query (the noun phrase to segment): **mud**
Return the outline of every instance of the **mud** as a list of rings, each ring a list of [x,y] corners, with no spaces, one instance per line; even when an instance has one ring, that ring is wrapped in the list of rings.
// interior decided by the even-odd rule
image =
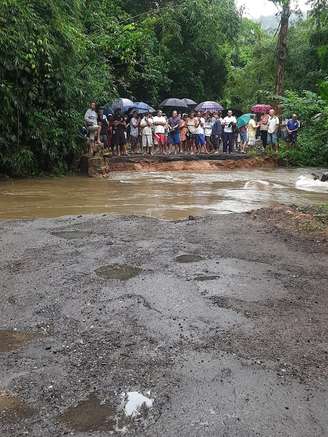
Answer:
[[[137,157],[105,158],[105,164],[100,167],[98,162],[95,164],[89,160],[89,167],[88,174],[93,177],[98,176],[103,176],[111,172],[120,171],[141,171],[145,172],[182,171],[211,171],[224,170],[262,168],[273,168],[277,165],[275,161],[266,157],[261,157],[251,158],[247,156],[238,154],[228,155],[220,154],[222,155],[213,155],[165,156]]]
[[[30,418],[35,412],[31,407],[26,404],[23,400],[19,399],[11,394],[10,393],[0,392],[0,424],[2,423],[4,424],[9,423],[9,424],[18,422],[22,419]]]
[[[328,359],[327,271],[328,245],[325,233],[307,235],[302,227],[295,233],[281,221],[290,222],[290,214],[266,209],[257,213],[224,215],[173,222],[137,217],[88,216],[0,222],[1,242],[0,262],[1,302],[0,322],[3,344],[0,355],[0,437],[15,437],[26,435],[41,437],[69,435],[102,437],[116,435],[152,437],[157,436],[319,437],[328,435],[327,395]],[[144,405],[135,410],[134,401],[146,399]],[[43,333],[26,338],[25,333]],[[20,340],[12,343],[15,332]]]
[[[141,273],[141,269],[136,267],[127,265],[113,264],[114,265],[102,266],[96,270],[97,275],[105,279],[115,279],[119,280],[124,281],[128,280],[136,276]]]
[[[17,349],[21,347],[25,344],[29,342],[33,338],[33,334],[25,332],[20,332],[12,330],[0,330],[0,352],[9,352]],[[17,301],[13,300],[12,302],[14,303]]]

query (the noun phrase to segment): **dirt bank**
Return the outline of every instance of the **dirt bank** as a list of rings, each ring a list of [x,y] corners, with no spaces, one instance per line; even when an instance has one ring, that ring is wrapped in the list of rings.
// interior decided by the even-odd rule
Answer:
[[[328,435],[327,394],[328,352],[327,279],[328,245],[324,235],[304,228],[296,234],[281,225],[286,213],[278,209],[176,222],[134,217],[116,218],[104,215],[29,221],[0,221],[1,251],[0,375],[0,434],[4,437],[27,435],[38,437],[69,435],[82,436],[134,435],[143,436],[220,436],[303,437]],[[142,395],[148,404],[131,416],[127,416],[131,402]]]
[[[111,172],[120,171],[199,171],[232,170],[236,169],[267,168],[273,168],[276,164],[271,158],[265,157],[256,157],[252,158],[244,155],[235,154],[231,155],[219,154],[221,155],[191,155],[185,156],[181,155],[157,156],[158,155],[145,157],[138,155],[134,155],[127,157],[100,157],[90,158],[86,156],[82,157],[80,166],[82,174],[87,174],[92,177],[105,176]]]

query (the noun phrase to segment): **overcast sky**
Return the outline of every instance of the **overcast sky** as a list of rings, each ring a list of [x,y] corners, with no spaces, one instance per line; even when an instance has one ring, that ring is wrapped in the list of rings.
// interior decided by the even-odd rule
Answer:
[[[237,5],[240,6],[245,5],[247,15],[248,15],[254,18],[257,18],[263,15],[263,16],[275,14],[277,8],[272,1],[266,0],[236,0]],[[298,3],[302,10],[306,11],[309,8],[306,6],[307,0],[294,0],[294,3]]]

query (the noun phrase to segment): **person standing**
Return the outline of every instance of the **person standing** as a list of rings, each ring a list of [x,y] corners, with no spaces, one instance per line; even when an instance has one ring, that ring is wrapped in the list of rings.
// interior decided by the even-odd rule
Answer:
[[[180,147],[180,138],[179,131],[181,119],[178,115],[177,111],[175,110],[174,110],[171,117],[170,117],[168,121],[169,131],[168,141],[170,146],[172,146],[173,152],[176,154]]]
[[[153,118],[154,130],[155,139],[157,143],[159,151],[162,154],[166,154],[167,140],[167,138],[165,134],[166,124],[167,126],[167,120],[162,111],[160,110],[159,110],[156,116]]]
[[[187,137],[188,131],[187,122],[188,118],[187,114],[183,114],[179,129],[180,131],[180,142],[181,148],[180,152],[185,153],[183,152],[187,152]]]
[[[247,126],[248,140],[248,145],[254,147],[256,143],[256,134],[258,126],[255,120],[255,116],[256,115],[252,114],[249,122]]]
[[[291,145],[295,146],[297,142],[298,131],[300,127],[300,123],[297,118],[297,114],[293,114],[291,120],[290,118],[287,122],[288,141]]]
[[[212,134],[211,141],[214,147],[214,148],[216,155],[219,151],[220,143],[222,135],[222,123],[220,118],[218,114],[216,114],[214,123],[212,127]]]
[[[88,131],[89,139],[89,152],[91,155],[96,152],[95,151],[95,145],[101,145],[100,140],[100,135],[101,127],[98,123],[98,115],[96,111],[96,102],[92,101],[89,108],[86,112],[84,118],[86,127]]]
[[[268,140],[268,129],[269,119],[269,115],[265,113],[263,113],[261,114],[260,123],[260,135],[262,143],[264,149],[266,149]]]
[[[140,124],[140,126],[142,130],[142,145],[144,152],[149,153],[147,154],[152,155],[153,143],[153,119],[151,115],[152,114],[146,114],[142,120]]]
[[[246,125],[239,128],[240,142],[240,150],[242,154],[246,153],[246,148],[248,144],[248,132],[247,125]]]
[[[268,127],[268,144],[277,148],[278,142],[278,131],[280,122],[278,117],[275,114],[275,112],[272,108],[269,112]]]
[[[104,113],[104,108],[100,107],[98,113],[98,124],[100,127],[100,142],[105,146],[103,147],[108,148],[108,131],[109,125],[108,120],[105,114]]]
[[[118,110],[114,113],[113,121],[112,138],[112,142],[114,150],[116,149],[116,153],[119,157],[121,154],[126,155],[127,155],[126,148],[126,135],[127,125],[123,114]]]
[[[130,123],[130,137],[131,151],[134,153],[139,152],[139,119],[137,111],[134,111],[131,118]]]
[[[196,128],[196,122],[198,122],[195,116],[195,113],[192,111],[189,116],[187,121],[188,133],[188,147],[190,151],[191,155],[195,153],[195,149],[196,133],[195,134]]]
[[[206,153],[213,152],[213,145],[211,140],[212,134],[212,130],[214,122],[211,114],[207,114],[205,121],[204,129],[205,133],[206,147]]]
[[[229,154],[233,152],[234,142],[234,130],[237,123],[237,119],[233,116],[233,112],[229,109],[227,116],[223,119],[224,131],[224,139],[223,152],[225,153],[229,153]]]
[[[197,153],[200,154],[201,153],[203,149],[205,149],[205,153],[207,153],[206,147],[205,130],[205,118],[204,118],[202,113],[198,112],[197,115],[195,126],[196,144],[197,149]]]

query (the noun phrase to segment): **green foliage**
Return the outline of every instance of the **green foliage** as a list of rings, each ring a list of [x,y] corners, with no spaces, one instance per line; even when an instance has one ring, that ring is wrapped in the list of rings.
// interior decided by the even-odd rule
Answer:
[[[198,100],[220,100],[223,104],[247,111],[253,103],[267,101],[274,90],[276,36],[267,33],[256,23],[241,16],[233,0],[88,0],[1,0],[0,5],[0,172],[15,176],[26,176],[49,172],[67,172],[83,150],[84,145],[78,134],[88,102],[92,99],[103,105],[118,95],[144,101],[156,106],[165,96],[188,97]],[[305,149],[308,142],[306,135],[313,136],[316,129],[303,100],[315,98],[300,94],[304,89],[321,94],[318,111],[325,115],[328,98],[327,0],[312,0],[312,14],[307,20],[297,22],[289,31],[289,55],[286,67],[286,87],[298,93],[287,96],[286,107],[304,114],[305,127],[300,138]],[[315,140],[321,151],[316,155],[325,160],[323,140]],[[308,155],[311,163],[313,154],[309,148]]]
[[[293,148],[286,146],[281,148],[280,153],[280,157],[287,162],[294,165],[328,166],[328,106],[326,102],[316,94],[308,91],[300,94],[296,92],[289,91],[283,99],[284,117],[290,117],[293,112],[297,113],[302,122],[302,127],[299,134],[298,143],[297,147]]]

